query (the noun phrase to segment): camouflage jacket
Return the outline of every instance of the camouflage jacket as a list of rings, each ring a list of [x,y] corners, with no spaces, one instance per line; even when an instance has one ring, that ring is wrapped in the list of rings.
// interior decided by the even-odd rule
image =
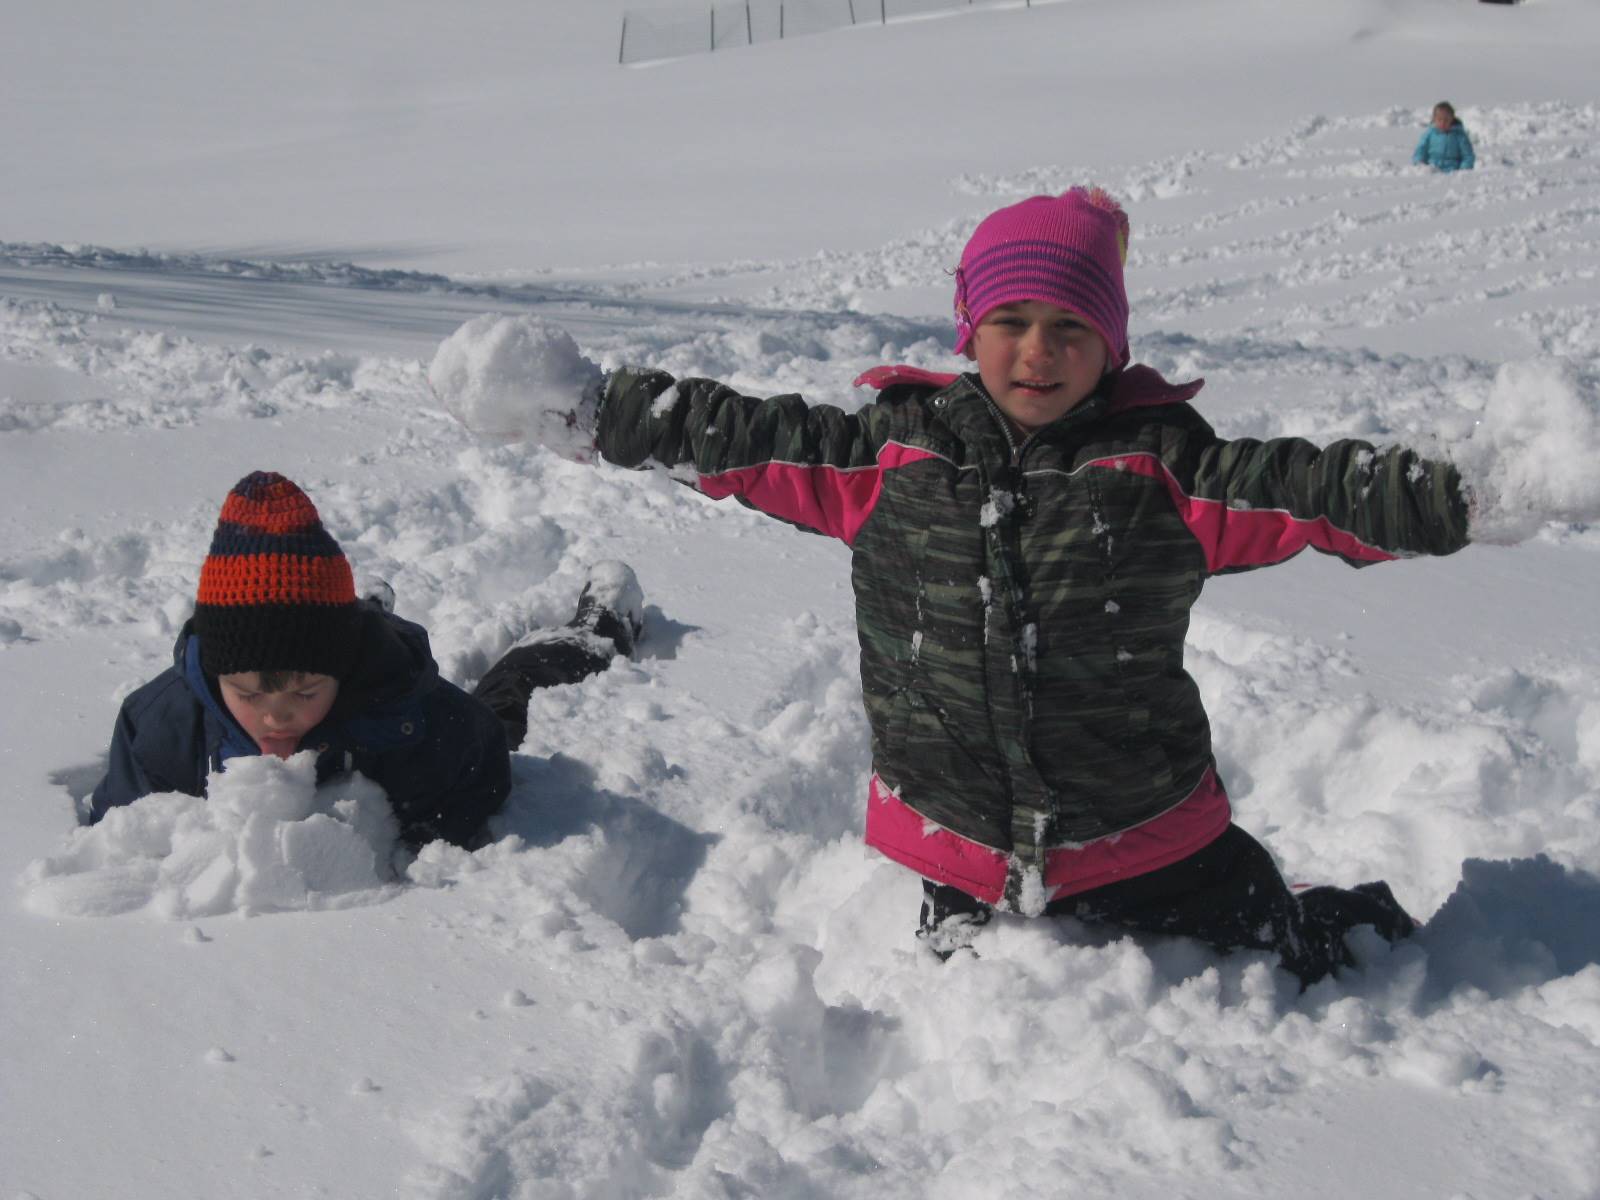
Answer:
[[[600,412],[596,445],[615,464],[672,466],[712,497],[732,495],[780,518],[838,537],[851,546],[864,697],[883,794],[964,842],[1006,858],[1009,894],[1029,870],[1044,870],[1050,852],[1105,840],[1166,814],[1214,775],[1208,716],[1183,661],[1189,613],[1209,575],[1279,563],[1308,546],[1359,566],[1408,555],[1452,553],[1466,543],[1466,510],[1455,468],[1406,451],[1342,440],[1321,449],[1303,440],[1222,440],[1188,403],[1201,384],[1170,385],[1145,366],[1111,375],[1098,392],[1057,422],[1019,442],[974,374],[941,377],[906,369],[881,369],[862,378],[884,386],[878,400],[852,413],[789,395],[757,400],[711,381],[624,370],[610,379]],[[931,869],[926,854],[880,847],[910,866],[983,895],[971,871]]]

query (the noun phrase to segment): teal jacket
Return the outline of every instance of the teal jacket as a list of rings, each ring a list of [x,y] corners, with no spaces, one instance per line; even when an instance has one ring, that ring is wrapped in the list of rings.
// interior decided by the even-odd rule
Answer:
[[[1459,119],[1448,131],[1441,131],[1430,124],[1424,132],[1413,154],[1413,163],[1428,165],[1444,172],[1473,169],[1475,165],[1474,151],[1469,136]]]

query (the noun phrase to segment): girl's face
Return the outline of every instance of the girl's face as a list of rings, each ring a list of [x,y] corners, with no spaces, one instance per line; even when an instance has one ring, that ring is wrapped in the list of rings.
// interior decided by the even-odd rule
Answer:
[[[1024,301],[997,307],[983,317],[966,349],[967,357],[974,360],[989,395],[1018,432],[1025,437],[1065,415],[1092,393],[1106,370],[1109,354],[1103,338],[1077,314],[1043,301]]]
[[[1441,107],[1433,110],[1432,123],[1435,128],[1442,132],[1447,132],[1454,123],[1454,114],[1449,110]]]
[[[299,674],[294,677],[288,690],[263,692],[259,673],[245,672],[218,676],[219,689],[227,709],[264,754],[287,758],[298,749],[301,738],[323,720],[335,701],[339,688],[338,679],[320,674]]]

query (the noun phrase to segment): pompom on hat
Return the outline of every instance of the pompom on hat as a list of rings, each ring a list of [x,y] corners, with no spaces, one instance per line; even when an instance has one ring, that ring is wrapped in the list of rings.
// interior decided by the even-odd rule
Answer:
[[[958,354],[965,352],[979,323],[997,306],[1031,300],[1047,302],[1082,316],[1105,340],[1112,363],[1123,367],[1129,360],[1127,328],[1129,311],[1123,273],[1130,233],[1128,218],[1116,200],[1099,187],[1076,187],[1058,196],[1036,196],[991,213],[978,226],[965,246],[956,276],[955,315]]]
[[[240,480],[227,495],[201,574],[194,616],[202,669],[209,675],[267,671],[296,671],[344,678],[352,665],[359,612],[350,565],[336,541],[327,533],[312,502],[296,484],[275,472],[255,472]]]

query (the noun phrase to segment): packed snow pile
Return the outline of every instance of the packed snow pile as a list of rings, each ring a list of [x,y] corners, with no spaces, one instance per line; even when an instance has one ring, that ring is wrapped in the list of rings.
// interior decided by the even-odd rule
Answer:
[[[429,383],[448,411],[475,433],[492,438],[527,438],[541,442],[554,414],[554,430],[564,430],[568,423],[564,418],[599,380],[599,367],[583,355],[570,333],[537,317],[484,314],[465,323],[439,346],[428,371]]]
[[[209,799],[174,793],[151,795],[127,806],[113,808],[99,824],[75,830],[65,850],[30,865],[24,877],[27,907],[46,916],[102,917],[140,910],[176,919],[224,914],[333,908],[380,898],[391,886],[398,828],[382,789],[358,774],[320,788],[315,783],[315,754],[304,750],[286,761],[268,755],[235,759],[208,780]]]

